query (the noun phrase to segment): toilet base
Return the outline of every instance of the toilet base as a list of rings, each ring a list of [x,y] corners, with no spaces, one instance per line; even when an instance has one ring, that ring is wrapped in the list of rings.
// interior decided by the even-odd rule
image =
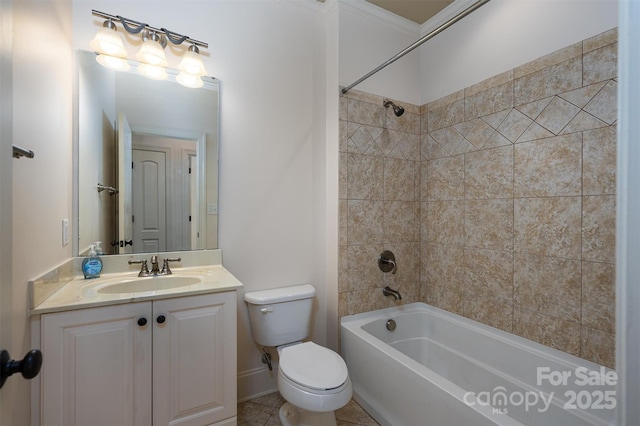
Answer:
[[[279,416],[280,421],[283,426],[336,426],[335,411],[323,412],[314,412],[303,410],[287,402],[280,407]]]

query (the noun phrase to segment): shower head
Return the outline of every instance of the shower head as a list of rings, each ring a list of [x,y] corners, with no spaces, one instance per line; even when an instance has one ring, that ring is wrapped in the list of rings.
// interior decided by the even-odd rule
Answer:
[[[398,106],[394,103],[388,99],[384,99],[383,104],[384,107],[387,108],[390,106],[392,106],[395,115],[399,117],[405,112],[404,108],[400,106]]]

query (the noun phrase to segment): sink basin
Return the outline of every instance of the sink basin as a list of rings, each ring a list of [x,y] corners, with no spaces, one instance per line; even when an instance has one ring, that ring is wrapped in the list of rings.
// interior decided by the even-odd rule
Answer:
[[[202,283],[201,277],[185,276],[177,276],[170,275],[163,276],[136,278],[131,278],[124,280],[119,280],[112,283],[106,283],[101,285],[96,289],[97,293],[106,294],[135,293],[156,291],[173,289]]]

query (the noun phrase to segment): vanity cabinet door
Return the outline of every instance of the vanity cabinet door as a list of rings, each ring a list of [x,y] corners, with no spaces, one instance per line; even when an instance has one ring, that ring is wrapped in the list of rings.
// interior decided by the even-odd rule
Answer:
[[[41,383],[41,425],[151,425],[152,342],[151,302],[144,302],[42,315],[42,350],[44,354]]]
[[[236,356],[236,291],[157,301],[153,301],[153,325],[154,329],[153,348],[154,357],[153,368],[153,388],[154,425],[199,425],[210,424],[236,416],[237,411]]]

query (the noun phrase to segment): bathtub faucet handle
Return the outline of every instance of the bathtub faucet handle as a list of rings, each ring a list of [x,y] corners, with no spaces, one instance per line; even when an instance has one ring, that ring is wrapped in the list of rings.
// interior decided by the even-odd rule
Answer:
[[[383,295],[386,296],[391,296],[395,297],[396,300],[402,300],[402,298],[400,292],[396,290],[391,289],[389,286],[387,286],[383,288]]]
[[[394,254],[389,250],[385,250],[379,255],[378,260],[378,265],[381,271],[385,272],[392,272],[392,274],[396,274],[397,269],[397,265],[396,263]]]

